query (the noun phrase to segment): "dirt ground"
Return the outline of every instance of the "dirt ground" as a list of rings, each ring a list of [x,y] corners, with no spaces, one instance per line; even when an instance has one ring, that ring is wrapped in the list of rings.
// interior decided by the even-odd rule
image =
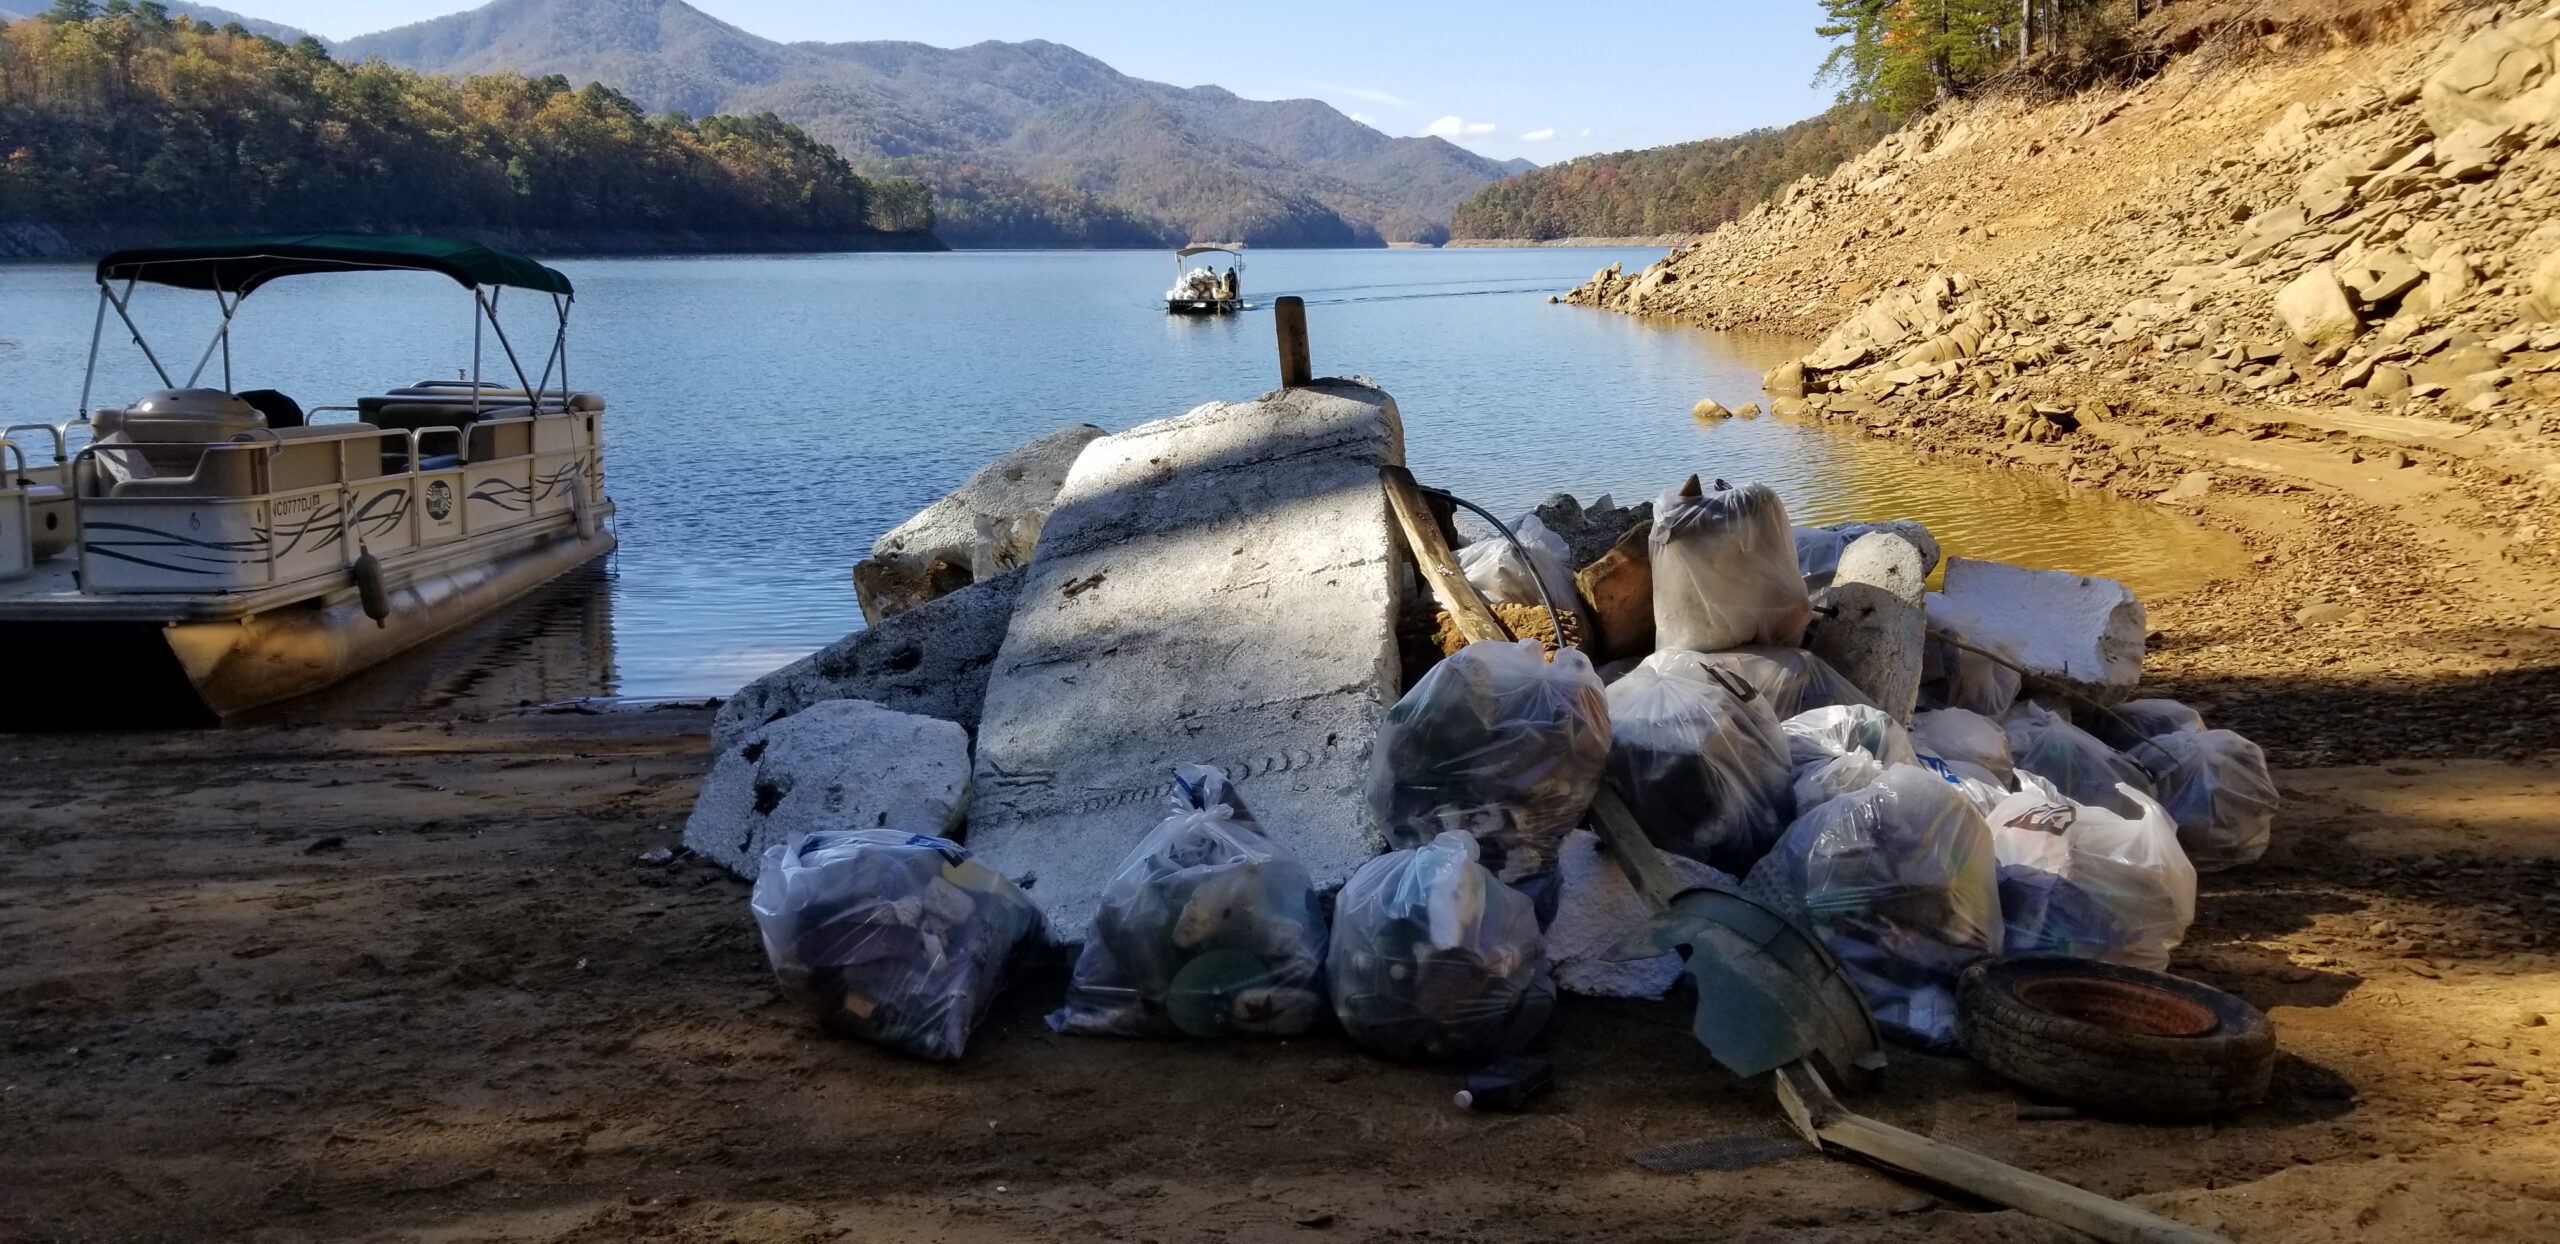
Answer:
[[[1655,1176],[1627,1159],[1637,1146],[1775,1126],[1769,1091],[1717,1072],[1687,1036],[1687,1005],[1567,1001],[1552,1036],[1558,1087],[1520,1117],[1456,1110],[1450,1072],[1370,1059],[1335,1034],[1282,1043],[1147,1043],[1056,1038],[1039,1021],[1064,984],[1054,970],[1001,1000],[960,1065],[928,1065],[820,1034],[774,993],[737,882],[692,861],[651,867],[641,854],[675,842],[704,761],[706,711],[669,709],[157,735],[0,739],[12,806],[0,839],[0,1240],[1323,1240],[2067,1239],[2067,1232],[1847,1162],[1806,1155],[1742,1172]],[[2552,585],[2459,557],[2459,523],[2413,529],[2400,510],[2312,487],[2218,498],[2209,517],[2244,531],[2263,560],[2249,575],[2155,607],[2154,670],[2217,720],[2268,740],[2287,802],[2267,861],[2210,878],[2177,968],[2269,1009],[2284,1051],[2269,1101],[2210,1126],[2018,1119],[2019,1096],[1965,1062],[1903,1053],[1866,1107],[1889,1120],[2250,1240],[2560,1239],[2560,635],[2514,620]],[[2389,589],[2345,621],[2290,621],[2305,591],[2353,600]]]

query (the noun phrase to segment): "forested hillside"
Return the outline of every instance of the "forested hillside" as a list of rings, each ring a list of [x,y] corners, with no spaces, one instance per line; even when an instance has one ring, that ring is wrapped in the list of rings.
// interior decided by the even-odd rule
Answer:
[[[864,179],[834,150],[774,116],[652,117],[616,90],[496,73],[452,81],[382,64],[344,65],[314,39],[291,44],[173,16],[156,2],[64,0],[46,15],[0,28],[0,222],[93,225],[131,222],[161,229],[308,228],[841,235],[850,246],[873,234],[924,235],[934,224],[929,193],[916,181]]]
[[[1852,104],[1786,127],[1755,130],[1737,136],[1636,151],[1591,156],[1538,169],[1486,187],[1457,210],[1450,231],[1457,238],[1512,238],[1615,237],[1704,232],[1735,218],[1779,188],[1806,174],[1821,175],[1870,146],[1893,125],[1878,108]]]

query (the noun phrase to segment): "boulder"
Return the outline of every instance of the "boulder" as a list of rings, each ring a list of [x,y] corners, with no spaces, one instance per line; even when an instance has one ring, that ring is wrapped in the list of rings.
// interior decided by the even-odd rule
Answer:
[[[2560,20],[2550,16],[2532,16],[2485,28],[2467,39],[2421,86],[2420,107],[2428,126],[2439,138],[2450,135],[2470,121],[2531,126],[2560,120],[2560,72],[2555,72],[2555,55],[2560,53]]]
[[[1400,692],[1396,631],[1403,559],[1378,472],[1403,458],[1402,426],[1392,397],[1363,383],[1330,379],[1240,404],[1217,402],[1088,445],[1057,497],[988,681],[974,770],[969,843],[980,859],[1031,891],[1063,939],[1080,939],[1110,875],[1158,818],[1174,765],[1206,762],[1224,769],[1267,833],[1325,886],[1339,885],[1380,847],[1362,791],[1384,711]]]
[[[2060,684],[2107,704],[2121,700],[2139,682],[2147,625],[2145,608],[2130,590],[2115,580],[1953,557],[1947,560],[1943,591],[1926,598],[1931,625],[1951,627],[1974,643],[2013,652],[2032,683]]]
[[[1656,635],[1653,608],[1653,580],[1650,559],[1650,518],[1644,524],[1629,527],[1612,549],[1585,565],[1576,575],[1576,588],[1588,607],[1588,616],[1596,631],[1594,651],[1603,661],[1644,656],[1655,649]]]
[[[1827,662],[1897,721],[1907,722],[1915,709],[1927,629],[1924,601],[1929,565],[1921,550],[1901,535],[1872,531],[1851,541],[1841,554],[1830,585],[1815,596],[1815,620],[1808,630],[1804,647]]]
[[[725,752],[750,733],[819,703],[848,699],[872,701],[890,709],[952,722],[968,730],[975,730],[987,680],[1023,577],[1017,572],[979,582],[868,627],[745,685],[722,705],[710,729],[715,753]]]
[[[2340,284],[2358,305],[2369,307],[2399,299],[2425,279],[2425,272],[2414,259],[2396,250],[2384,249],[2371,252],[2357,262],[2347,266],[2338,272]]]
[[[757,729],[720,752],[703,784],[682,838],[686,846],[744,879],[755,879],[765,849],[817,830],[882,828],[949,837],[961,821],[970,797],[968,735],[955,723],[891,710],[864,700],[831,700]]]
[[[2154,500],[2160,504],[2178,507],[2194,505],[2210,494],[2216,478],[2211,471],[2191,471],[2182,475],[2173,485],[2156,496]]]
[[[2306,271],[2275,295],[2276,312],[2296,340],[2309,344],[2329,344],[2352,340],[2362,325],[2334,271],[2323,263]]]
[[[2473,268],[2467,253],[2458,247],[2446,244],[2421,263],[2426,278],[2421,285],[2403,298],[2403,309],[2426,314],[2450,311],[2467,297],[2475,284]]]
[[[956,489],[879,538],[853,575],[866,622],[876,623],[975,581],[981,536],[991,534],[999,544],[1027,544],[1039,534],[1038,520],[1023,521],[1048,508],[1083,447],[1106,433],[1099,427],[1078,423],[1026,443],[987,464]],[[1012,549],[1006,560],[1021,562],[1020,549]]]
[[[2527,280],[2528,307],[2537,315],[2546,320],[2560,320],[2560,250],[2543,257],[2533,268]]]
[[[1802,361],[1789,361],[1768,372],[1764,377],[1763,388],[1766,393],[1778,398],[1802,398],[1806,393],[1806,369]]]
[[[1691,413],[1694,419],[1700,422],[1714,422],[1729,418],[1732,412],[1714,398],[1702,398],[1694,405]]]

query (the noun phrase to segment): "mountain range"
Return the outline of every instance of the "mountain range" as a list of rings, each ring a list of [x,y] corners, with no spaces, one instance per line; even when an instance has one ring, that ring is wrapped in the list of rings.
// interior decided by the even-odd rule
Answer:
[[[1391,137],[1315,100],[1252,101],[1215,86],[1181,87],[1134,78],[1072,48],[1046,41],[986,42],[953,50],[906,42],[781,43],[750,34],[676,0],[497,0],[478,9],[345,41],[332,49],[344,61],[372,57],[429,73],[461,75],[501,71],[603,82],[652,112],[778,114],[870,170],[916,175],[935,189],[940,233],[955,245],[1148,245],[1197,239],[1237,240],[1267,245],[1366,245],[1444,240],[1453,210],[1481,187],[1533,165],[1491,160],[1435,137]]]

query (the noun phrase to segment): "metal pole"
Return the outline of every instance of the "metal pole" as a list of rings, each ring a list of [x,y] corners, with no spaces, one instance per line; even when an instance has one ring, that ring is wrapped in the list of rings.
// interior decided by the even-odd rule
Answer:
[[[482,333],[480,293],[476,287],[472,291],[475,310],[473,321],[472,407],[475,423],[481,409],[481,367]]]
[[[89,417],[89,403],[92,393],[95,369],[103,328],[103,321],[108,302],[108,287],[103,280],[100,284],[100,297],[96,311],[77,415],[78,420],[86,421]]]
[[[227,345],[227,335],[231,317],[236,308],[236,303],[227,302],[218,287],[215,291],[218,305],[223,307],[223,318],[213,340],[209,341],[206,350],[188,377],[187,386],[194,387],[206,366],[210,363],[217,348],[222,350],[225,366],[224,379],[227,392],[231,378]]]
[[[106,291],[120,318],[128,330],[135,345],[145,354],[146,358],[165,387],[174,387],[167,372],[148,345],[131,319],[126,305],[133,291],[134,281],[128,280],[125,299],[117,299],[102,284],[102,291]]]
[[[536,393],[525,374],[502,325],[497,318],[495,306],[497,299],[493,294],[484,305],[489,327],[495,335],[521,385],[529,395]],[[528,401],[539,401],[536,397],[529,396]]]

